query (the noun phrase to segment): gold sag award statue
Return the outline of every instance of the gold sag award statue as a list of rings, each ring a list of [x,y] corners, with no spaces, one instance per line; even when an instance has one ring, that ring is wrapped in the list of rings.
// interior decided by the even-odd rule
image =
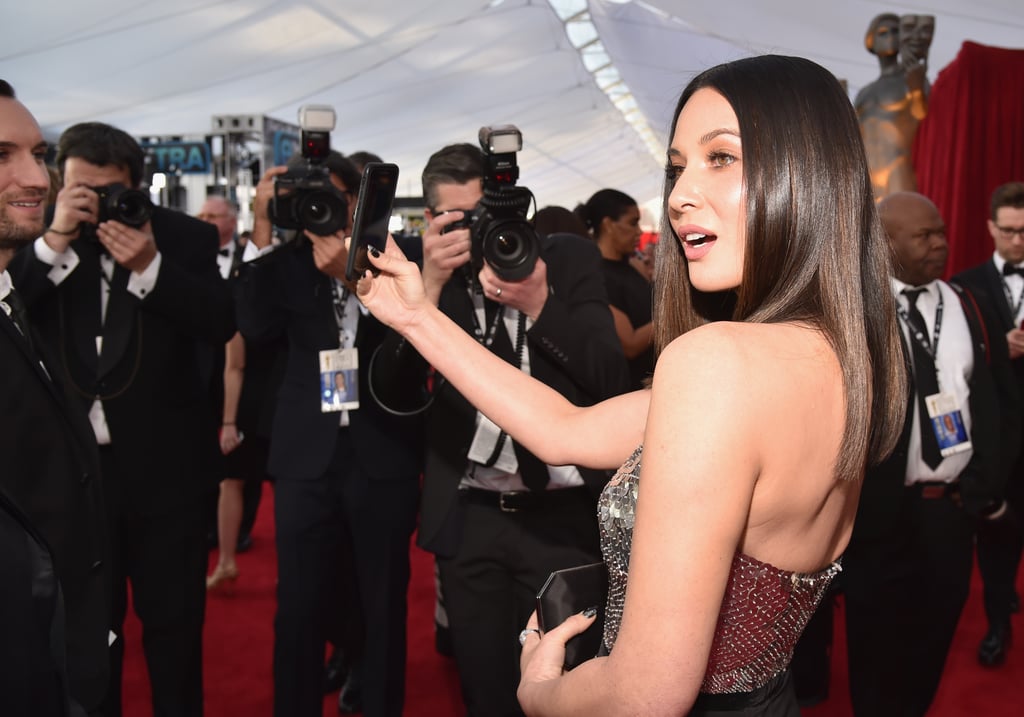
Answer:
[[[854,102],[860,124],[876,200],[897,191],[917,191],[917,181],[911,161],[911,150],[918,124],[926,116],[928,105],[927,55],[934,35],[935,19],[932,15],[898,15],[886,13],[876,16],[870,23],[865,38],[866,49],[878,57],[881,71],[879,78],[861,89]]]

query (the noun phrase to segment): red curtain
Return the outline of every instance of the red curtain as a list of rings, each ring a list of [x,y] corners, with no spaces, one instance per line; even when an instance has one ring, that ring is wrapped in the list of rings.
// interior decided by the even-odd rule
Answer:
[[[935,202],[947,223],[950,252],[946,276],[981,263],[991,256],[994,249],[986,227],[991,193],[998,185],[1010,181],[1024,181],[1024,49],[1009,49],[987,46],[965,41],[956,58],[940,72],[931,90],[928,113],[920,125],[914,142],[913,159],[920,192]]]

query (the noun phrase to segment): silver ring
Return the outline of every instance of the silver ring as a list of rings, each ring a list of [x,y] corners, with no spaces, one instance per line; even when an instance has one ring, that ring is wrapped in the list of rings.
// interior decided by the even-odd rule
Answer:
[[[520,645],[524,646],[526,640],[531,633],[536,633],[539,638],[540,630],[536,628],[526,628],[521,631],[518,638]]]
[[[500,297],[502,294],[502,289],[499,287],[495,289],[495,293],[494,291],[496,297]]]

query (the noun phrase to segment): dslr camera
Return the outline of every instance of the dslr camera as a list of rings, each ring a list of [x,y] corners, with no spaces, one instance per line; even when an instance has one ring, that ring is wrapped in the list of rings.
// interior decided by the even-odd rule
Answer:
[[[468,226],[471,230],[471,263],[477,271],[485,261],[498,276],[507,281],[520,281],[532,273],[539,255],[540,245],[538,235],[526,217],[534,197],[528,188],[515,186],[520,172],[516,162],[516,154],[522,147],[522,134],[515,125],[483,126],[479,131],[478,137],[487,165],[483,183],[483,197],[469,216],[448,226],[447,230]]]
[[[131,227],[138,228],[143,226],[151,217],[154,206],[148,195],[141,190],[130,188],[118,183],[103,186],[90,187],[96,194],[98,198],[98,223],[110,220],[114,220]]]
[[[345,228],[347,224],[347,202],[342,192],[332,183],[326,161],[330,152],[330,132],[335,128],[335,113],[332,107],[324,105],[305,105],[299,108],[299,122],[301,130],[301,154],[303,163],[274,178],[274,195],[269,207],[269,215],[275,225],[285,229],[308,230],[318,235],[327,236]]]

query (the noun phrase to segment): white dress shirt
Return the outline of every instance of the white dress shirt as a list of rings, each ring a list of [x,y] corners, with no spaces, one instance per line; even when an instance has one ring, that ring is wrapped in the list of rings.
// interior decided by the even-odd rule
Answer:
[[[80,261],[72,242],[63,253],[58,254],[47,243],[41,236],[33,244],[36,258],[52,267],[46,276],[56,285],[60,285],[77,267]],[[141,300],[153,290],[157,282],[162,259],[161,255],[158,251],[147,268],[141,273],[131,272],[126,289]],[[99,445],[109,445],[112,441],[101,400],[97,397],[90,408],[89,417]],[[100,262],[103,278],[99,287],[101,295],[101,326],[105,319],[110,290],[109,283],[112,279],[115,262],[106,252],[100,254]],[[97,357],[102,354],[103,336],[96,336]]]
[[[973,369],[973,343],[968,323],[957,293],[946,283],[938,280],[922,286],[914,287],[893,278],[892,285],[898,304],[906,311],[908,302],[902,291],[907,288],[925,289],[917,299],[916,306],[927,326],[930,337],[934,343],[936,314],[940,294],[944,303],[936,363],[940,391],[953,395],[961,412],[967,435],[971,434],[972,419],[969,408],[969,383]],[[918,402],[914,400],[910,409],[913,413],[905,482],[909,484],[924,481],[954,482],[966,467],[973,454],[973,449],[947,456],[933,471],[921,458],[921,444]],[[910,342],[914,340],[905,322],[901,318],[900,323],[905,344],[910,352]]]
[[[996,252],[993,256],[993,262],[1003,281],[1004,294],[1013,317],[1015,325],[1019,327],[1024,319],[1024,276],[1017,274],[1012,274],[1008,276],[1003,275],[1004,266],[1007,262]]]

